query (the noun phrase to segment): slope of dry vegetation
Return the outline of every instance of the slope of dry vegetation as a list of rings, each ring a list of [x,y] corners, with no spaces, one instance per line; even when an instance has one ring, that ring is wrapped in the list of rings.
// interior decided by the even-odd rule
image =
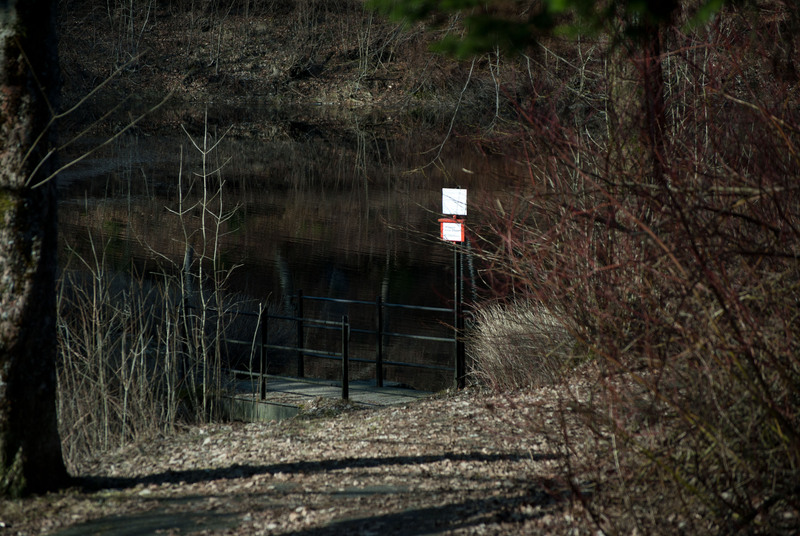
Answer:
[[[295,106],[295,113],[302,116],[302,107],[320,105],[346,109],[381,110],[388,115],[402,112],[402,118],[387,119],[403,128],[421,122],[430,127],[446,124],[457,103],[464,120],[490,121],[495,108],[485,103],[495,101],[502,80],[510,87],[517,69],[499,68],[499,58],[481,57],[473,65],[432,54],[427,48],[437,36],[420,26],[412,27],[390,22],[367,9],[361,0],[286,0],[239,2],[212,0],[188,2],[61,0],[60,34],[65,106],[74,104],[108,78],[112,77],[83,107],[94,120],[114,106],[122,105],[111,126],[120,126],[134,113],[145,109],[172,91],[174,101],[217,105],[234,103],[272,106],[279,110]],[[176,128],[185,118],[160,115],[149,119],[141,128]],[[81,123],[90,118],[83,113],[71,119]],[[269,124],[260,135],[269,136]],[[247,121],[242,116],[231,121]]]

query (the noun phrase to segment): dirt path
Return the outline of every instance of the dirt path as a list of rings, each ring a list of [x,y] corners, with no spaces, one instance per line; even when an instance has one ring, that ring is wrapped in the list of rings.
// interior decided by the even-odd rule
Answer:
[[[89,484],[100,487],[96,491],[76,490],[23,501],[6,502],[0,508],[1,534],[107,534],[124,535],[165,534],[384,534],[587,534],[595,532],[577,501],[558,482],[559,449],[541,436],[524,431],[532,416],[545,423],[551,410],[546,389],[539,392],[498,398],[466,392],[378,410],[311,409],[304,417],[275,423],[212,425],[190,428],[176,435],[124,448],[85,465],[80,472]]]

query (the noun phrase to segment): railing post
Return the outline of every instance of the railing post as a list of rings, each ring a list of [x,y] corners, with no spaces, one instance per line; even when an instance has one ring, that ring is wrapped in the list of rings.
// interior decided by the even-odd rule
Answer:
[[[342,400],[349,400],[349,336],[349,327],[348,316],[344,315],[342,318]]]
[[[298,350],[297,355],[297,376],[301,378],[304,377],[304,355],[302,350],[304,346],[303,305],[303,291],[298,289],[295,307],[297,342],[297,346]]]
[[[378,296],[376,300],[376,383],[377,387],[383,387],[383,308],[382,297]]]
[[[266,400],[266,380],[268,368],[267,355],[268,333],[268,312],[262,307],[261,326],[261,337],[260,360],[259,383],[260,400]]]
[[[466,375],[465,350],[462,336],[464,323],[463,321],[462,274],[462,253],[459,247],[454,243],[454,297],[455,301],[454,306],[454,332],[455,346],[454,350],[455,356],[455,384],[458,389],[464,389],[466,382]]]

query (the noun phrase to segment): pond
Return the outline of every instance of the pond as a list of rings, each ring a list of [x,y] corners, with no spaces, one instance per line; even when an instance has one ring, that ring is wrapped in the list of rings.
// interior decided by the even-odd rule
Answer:
[[[438,238],[442,187],[469,186],[473,176],[465,171],[481,164],[482,156],[463,147],[446,146],[441,153],[443,166],[427,166],[442,140],[442,134],[425,135],[418,130],[389,135],[388,117],[341,117],[348,112],[317,107],[279,112],[265,107],[206,106],[203,110],[169,110],[182,126],[166,134],[152,134],[145,128],[122,135],[60,175],[60,233],[64,254],[62,264],[74,266],[76,254],[90,260],[102,255],[107,269],[144,275],[181,270],[187,249],[223,274],[226,293],[281,308],[301,289],[304,295],[374,301],[379,296],[386,302],[450,308],[453,302],[453,248]],[[105,140],[85,139],[65,159],[76,156]],[[452,321],[452,316],[423,320],[439,329]],[[450,350],[437,348],[434,353],[448,354]],[[67,250],[75,252],[70,262]]]

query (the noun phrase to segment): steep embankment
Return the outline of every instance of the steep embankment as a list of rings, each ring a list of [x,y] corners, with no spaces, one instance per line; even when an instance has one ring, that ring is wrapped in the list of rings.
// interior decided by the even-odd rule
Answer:
[[[65,108],[73,105],[95,90],[90,99],[67,122],[85,123],[99,118],[114,106],[120,106],[112,121],[101,121],[107,126],[118,127],[170,94],[173,100],[207,105],[254,103],[302,112],[303,106],[328,105],[342,109],[384,112],[380,124],[433,126],[446,124],[458,105],[460,120],[474,124],[485,113],[493,113],[497,73],[489,70],[488,60],[477,60],[473,66],[429,53],[428,46],[437,36],[421,27],[409,28],[379,18],[356,0],[337,2],[307,1],[253,1],[237,7],[208,3],[204,9],[193,9],[178,2],[137,3],[130,9],[90,0],[63,1],[60,22],[60,56],[63,73]],[[139,125],[139,129],[173,126],[183,118],[161,113]]]

